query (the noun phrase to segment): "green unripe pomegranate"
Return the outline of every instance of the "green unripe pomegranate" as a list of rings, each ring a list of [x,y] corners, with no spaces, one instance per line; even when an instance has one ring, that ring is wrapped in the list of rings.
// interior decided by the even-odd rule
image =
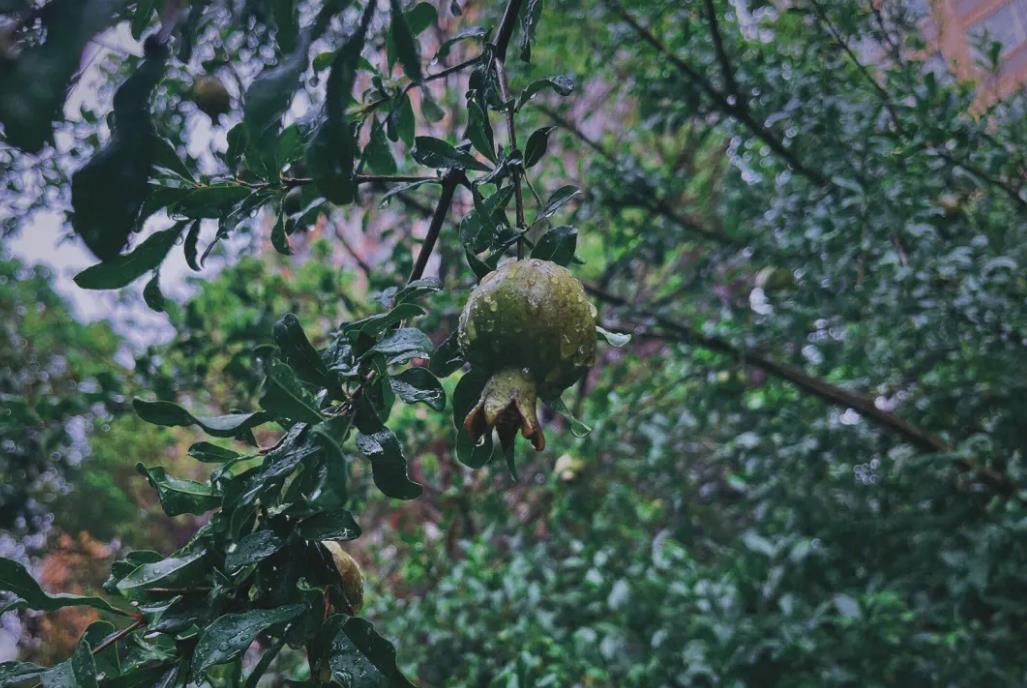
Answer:
[[[193,83],[192,98],[200,110],[206,114],[217,124],[221,115],[227,114],[231,109],[231,97],[224,85],[217,77],[210,75],[202,75]]]
[[[596,310],[587,299],[582,284],[567,269],[555,263],[536,259],[526,259],[507,263],[485,277],[469,297],[460,317],[458,341],[465,358],[476,368],[491,375],[478,401],[463,423],[475,442],[495,427],[504,447],[509,447],[519,429],[538,451],[544,448],[545,440],[536,415],[537,397],[552,398],[577,381],[594,362],[596,347]]]

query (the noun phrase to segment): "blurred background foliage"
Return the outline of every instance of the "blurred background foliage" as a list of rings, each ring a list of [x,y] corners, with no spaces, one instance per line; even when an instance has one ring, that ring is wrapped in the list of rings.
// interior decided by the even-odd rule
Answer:
[[[374,624],[399,643],[401,666],[427,686],[1015,686],[1027,684],[1027,537],[1024,452],[1027,447],[1027,200],[1027,99],[1022,92],[983,106],[974,85],[929,69],[915,14],[901,3],[829,2],[552,0],[545,5],[529,65],[511,61],[511,78],[519,84],[558,72],[574,76],[578,88],[567,100],[541,95],[524,111],[537,127],[558,125],[533,179],[576,182],[586,193],[569,207],[579,233],[577,273],[593,288],[603,326],[635,335],[627,348],[603,350],[594,371],[566,397],[593,433],[579,438],[557,417],[545,453],[519,456],[519,483],[498,464],[474,472],[457,463],[448,415],[405,406],[391,418],[425,494],[411,503],[384,498],[359,474],[352,483],[365,531],[354,552],[365,568]],[[187,541],[197,519],[161,517],[134,466],[162,464],[187,477],[203,477],[204,467],[181,458],[193,434],[143,425],[125,408],[135,389],[220,410],[253,408],[263,377],[254,354],[282,313],[295,312],[317,346],[339,321],[374,313],[376,294],[401,284],[411,262],[412,233],[434,201],[423,188],[397,196],[382,210],[367,192],[363,212],[316,220],[292,236],[294,257],[254,249],[191,281],[192,297],[165,302],[172,338],[143,348],[130,346],[105,323],[77,323],[44,269],[0,261],[0,448],[0,523],[41,562],[49,589],[95,589],[114,552],[130,546],[168,551]],[[59,150],[3,172],[15,230],[31,213],[52,203],[68,167]],[[444,236],[434,268],[446,286],[421,326],[439,344],[450,332],[473,280],[458,242]],[[245,79],[264,39],[210,26],[209,68]],[[48,618],[30,617],[23,628],[23,656],[45,662],[69,653],[78,632],[57,633]],[[196,112],[181,88],[158,93],[158,126],[186,150]],[[468,1],[459,16],[444,2],[427,36],[436,41],[472,24],[495,22],[499,8]],[[456,76],[432,84],[431,97],[445,110],[459,102],[466,81]],[[95,145],[100,123],[87,117],[66,125],[76,144]],[[444,115],[430,130],[459,134],[464,124]],[[252,246],[268,248],[266,222],[252,226]],[[289,651],[268,684],[284,686]],[[456,218],[473,206],[458,196]]]

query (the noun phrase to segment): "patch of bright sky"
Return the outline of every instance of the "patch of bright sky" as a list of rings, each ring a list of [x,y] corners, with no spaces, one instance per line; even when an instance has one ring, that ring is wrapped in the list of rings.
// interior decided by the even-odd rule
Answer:
[[[98,261],[71,232],[65,215],[66,207],[35,214],[18,234],[7,240],[8,251],[26,264],[41,264],[50,268],[54,276],[53,286],[71,305],[73,314],[82,321],[108,320],[133,349],[169,340],[173,333],[165,315],[148,309],[140,297],[147,275],[120,291],[96,291],[79,289],[73,281],[74,274]],[[92,43],[84,58],[82,75],[65,103],[65,116],[70,120],[79,119],[83,106],[100,113],[109,109],[109,103],[100,102],[97,96],[99,86],[108,76],[101,67],[109,58],[128,54],[141,56],[141,44],[133,39],[126,23],[104,33]],[[208,278],[217,273],[225,262],[213,255],[200,274],[190,271],[180,247],[174,247],[161,266],[160,284],[165,297],[178,301],[186,300],[195,290],[190,277]],[[213,152],[227,150],[227,130],[236,122],[223,119],[220,126],[214,127],[205,115],[193,111],[188,120],[188,153],[198,159],[205,172],[215,171]],[[132,242],[135,246],[150,233],[171,225],[166,216],[160,214],[150,219]],[[249,236],[224,242],[228,255],[234,255],[253,241]],[[75,144],[69,132],[57,132],[55,143],[58,151],[68,151]],[[201,233],[200,248],[212,239],[215,232],[212,222],[208,222]],[[123,351],[120,357],[122,363],[131,364],[131,351]],[[297,104],[296,110],[306,110],[305,104]]]

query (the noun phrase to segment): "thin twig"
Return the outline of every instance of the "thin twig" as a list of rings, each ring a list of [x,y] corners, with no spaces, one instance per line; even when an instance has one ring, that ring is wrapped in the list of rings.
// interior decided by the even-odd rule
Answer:
[[[333,231],[336,237],[354,260],[370,283],[372,273],[372,268],[355,250],[346,238],[343,232],[338,224],[334,224]]]
[[[432,217],[427,234],[422,244],[411,273],[407,283],[412,282],[422,277],[443,225],[454,195],[456,188],[462,180],[464,175],[460,169],[450,169],[442,179],[442,192]]]
[[[243,688],[256,688],[260,679],[267,670],[284,645],[289,632],[292,628],[292,623],[282,631],[282,635],[263,655],[257,664],[247,678]]]
[[[719,27],[716,10],[712,0],[705,0],[705,4],[710,31],[726,89],[740,101],[744,98],[735,79],[733,70],[724,45]]]
[[[510,94],[508,78],[503,60],[497,57],[494,64],[500,91],[500,96],[506,106],[506,119],[511,151],[517,151],[516,129],[513,102]],[[524,257],[524,240],[523,233],[526,227],[521,171],[518,167],[514,167],[511,172],[514,189],[517,228],[522,234],[517,241],[517,256],[519,260]]]
[[[686,230],[700,235],[705,238],[720,244],[729,245],[737,242],[717,231],[702,225],[697,221],[687,217],[669,206],[665,200],[652,198],[645,196],[643,201],[648,209],[652,210]],[[548,116],[551,120],[565,129],[619,168],[622,167],[620,160],[611,152],[583,132],[577,125],[545,105],[535,104],[535,107]]]
[[[363,174],[354,176],[357,184],[372,183],[405,183],[425,181],[437,181],[441,183],[441,179],[436,176],[412,175],[368,175]]]
[[[95,655],[126,637],[144,625],[146,621],[141,617],[136,619],[128,626],[113,634],[93,648],[91,652]]]
[[[505,65],[506,53],[523,0],[508,0],[493,48],[493,64],[497,79],[501,98],[504,104],[511,154],[518,149],[517,142],[513,100],[510,93],[509,82]],[[524,238],[523,233],[526,228],[522,182],[522,170],[514,166],[511,172],[512,181],[514,188],[517,227],[522,233],[517,242],[517,256],[520,260],[524,255]]]
[[[831,182],[826,176],[802,162],[794,152],[772,131],[756,119],[744,103],[734,100],[718,89],[699,71],[680,58],[657,38],[652,32],[641,24],[616,0],[604,0],[608,7],[637,33],[646,42],[656,49],[668,62],[691,82],[702,90],[712,100],[719,110],[744,126],[790,166],[793,170],[819,186],[831,186]]]

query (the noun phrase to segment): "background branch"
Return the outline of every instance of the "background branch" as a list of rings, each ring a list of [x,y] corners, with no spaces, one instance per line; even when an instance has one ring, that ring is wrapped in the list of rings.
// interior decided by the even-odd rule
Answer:
[[[670,339],[726,354],[744,364],[754,366],[774,376],[792,383],[798,388],[840,408],[851,408],[880,426],[897,433],[919,449],[928,452],[951,452],[953,447],[941,439],[889,412],[877,408],[872,399],[848,391],[791,365],[778,362],[762,354],[742,349],[723,339],[709,336],[660,314],[653,313],[591,284],[585,284],[586,290],[600,300],[613,305],[630,307],[634,314],[650,318],[666,332],[661,333],[641,332],[662,339]],[[1014,489],[1008,477],[967,459],[959,459],[954,462],[961,470],[974,473],[981,480],[1004,494],[1011,494]]]

